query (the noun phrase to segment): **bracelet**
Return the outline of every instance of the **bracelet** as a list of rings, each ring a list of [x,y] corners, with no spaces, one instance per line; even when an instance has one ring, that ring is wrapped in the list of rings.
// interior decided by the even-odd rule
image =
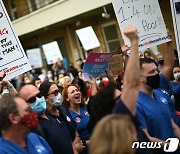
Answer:
[[[9,90],[14,87],[13,84],[8,84],[10,85],[6,88]]]

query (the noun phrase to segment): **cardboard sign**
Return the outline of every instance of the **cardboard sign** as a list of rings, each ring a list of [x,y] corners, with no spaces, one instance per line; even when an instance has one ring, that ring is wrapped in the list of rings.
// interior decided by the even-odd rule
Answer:
[[[90,75],[91,76],[95,78],[104,74],[105,74],[105,69],[106,71],[109,67],[109,63],[111,56],[112,58],[113,52],[110,53],[90,53],[85,63],[83,68],[83,72],[84,76]]]
[[[109,64],[109,68],[110,68],[112,74],[115,75],[119,75],[119,74],[123,69],[123,63],[124,61],[121,54],[115,54],[117,55],[113,55],[110,60]]]
[[[55,41],[53,42],[42,45],[43,50],[46,58],[46,60],[48,64],[49,65],[55,63],[59,57],[62,61],[63,58],[59,47],[57,41]]]
[[[88,50],[99,47],[100,45],[99,41],[92,27],[91,26],[77,30],[76,31],[77,34],[85,50]]]
[[[20,42],[17,36],[16,35],[9,17],[2,1],[3,0],[0,0],[0,72],[4,71],[6,74],[6,75],[5,79],[9,79],[8,80],[17,76],[21,74],[30,70],[31,68],[31,67],[27,58]]]
[[[170,0],[171,4],[171,9],[173,20],[175,35],[176,39],[176,43],[178,54],[179,60],[180,62],[180,0]]]
[[[37,68],[41,68],[43,65],[41,55],[40,48],[33,48],[35,49],[30,49],[26,50],[27,56],[30,64],[33,69]]]
[[[167,32],[166,27],[164,23],[163,17],[159,6],[158,0],[113,0],[113,6],[116,14],[123,38],[128,46],[130,46],[130,42],[129,42],[128,38],[125,37],[123,33],[125,28],[129,25],[132,25],[136,27],[138,31],[139,38],[139,50],[143,50],[163,43],[170,41],[170,40],[167,35]]]

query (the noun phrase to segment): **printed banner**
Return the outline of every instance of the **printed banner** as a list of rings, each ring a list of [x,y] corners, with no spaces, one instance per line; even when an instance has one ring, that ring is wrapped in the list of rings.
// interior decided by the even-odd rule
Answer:
[[[117,55],[113,55],[110,60],[109,64],[109,68],[112,74],[115,75],[119,75],[120,73],[124,68],[123,67],[123,63],[124,61],[122,57],[122,54],[115,54]]]
[[[116,15],[121,31],[124,40],[127,45],[130,46],[130,43],[127,37],[125,37],[123,33],[125,28],[129,25],[132,25],[136,27],[138,31],[139,39],[140,37],[139,44],[139,50],[143,50],[163,43],[170,41],[170,40],[167,35],[167,31],[159,5],[158,0],[113,0],[113,5]]]
[[[31,68],[31,67],[27,58],[20,42],[17,36],[16,35],[9,17],[2,1],[3,0],[0,0],[0,72],[4,71],[6,74],[6,75],[5,79],[9,79],[8,80],[17,76],[21,74],[30,70]]]
[[[180,61],[180,0],[170,0],[171,4],[171,9],[173,20],[175,35],[176,39],[176,43],[179,59],[179,63]]]
[[[26,50],[27,56],[30,64],[33,69],[40,68],[43,66],[41,55],[40,48],[33,48],[35,49],[30,49]]]
[[[88,50],[99,47],[100,45],[99,41],[92,27],[91,26],[77,30],[76,31],[77,34],[85,50]]]
[[[105,74],[105,69],[106,71],[109,67],[109,63],[111,56],[112,58],[113,52],[109,53],[90,53],[85,63],[83,69],[83,73],[85,77],[86,75],[86,79],[88,74],[89,75],[95,78],[97,78],[97,77]]]

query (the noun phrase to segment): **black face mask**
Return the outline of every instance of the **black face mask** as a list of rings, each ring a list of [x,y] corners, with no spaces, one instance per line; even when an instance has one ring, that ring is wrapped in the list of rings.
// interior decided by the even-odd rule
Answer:
[[[159,88],[160,84],[160,78],[159,74],[155,74],[157,75],[146,77],[147,81],[147,83],[146,84],[153,89]]]
[[[165,64],[164,63],[164,60],[159,60],[158,64],[159,63],[161,65]]]

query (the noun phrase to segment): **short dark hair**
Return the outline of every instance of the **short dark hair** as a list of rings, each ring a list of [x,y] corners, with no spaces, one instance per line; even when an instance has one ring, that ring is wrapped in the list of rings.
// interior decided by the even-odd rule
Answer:
[[[17,106],[15,100],[15,98],[20,97],[16,95],[14,96],[13,96],[9,94],[6,94],[2,96],[0,100],[0,129],[1,131],[4,130],[8,129],[10,127],[11,123],[9,120],[9,115],[12,114],[18,114],[18,111]]]
[[[49,90],[51,86],[52,85],[56,83],[53,82],[46,81],[44,82],[40,85],[39,90],[41,94],[42,95],[46,98],[48,95]]]
[[[142,65],[146,63],[151,64],[149,63],[154,63],[158,68],[158,66],[157,62],[150,58],[140,58],[140,67],[142,70]]]

